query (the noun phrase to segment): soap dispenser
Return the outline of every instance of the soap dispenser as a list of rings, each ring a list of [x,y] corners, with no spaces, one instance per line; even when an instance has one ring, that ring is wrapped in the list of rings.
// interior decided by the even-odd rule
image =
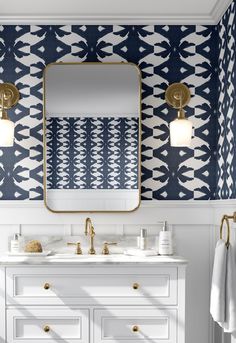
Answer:
[[[160,231],[159,236],[159,255],[172,255],[173,253],[172,235],[171,231],[168,231],[168,228],[167,221],[164,221],[162,231]]]

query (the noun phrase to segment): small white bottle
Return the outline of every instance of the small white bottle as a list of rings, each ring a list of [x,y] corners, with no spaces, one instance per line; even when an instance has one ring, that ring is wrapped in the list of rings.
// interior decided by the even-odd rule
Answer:
[[[140,241],[139,239],[140,249],[142,250],[146,250],[147,248],[147,230],[145,229],[141,229],[140,234]]]
[[[11,253],[19,253],[20,251],[20,245],[19,238],[18,234],[14,234],[14,236],[10,243],[10,249]]]
[[[25,242],[24,236],[23,236],[20,234],[18,234],[19,248],[19,252],[24,252],[24,248]]]
[[[173,255],[173,250],[172,235],[171,231],[168,231],[167,222],[165,221],[163,225],[163,228],[161,232],[160,230],[159,237],[159,255]]]

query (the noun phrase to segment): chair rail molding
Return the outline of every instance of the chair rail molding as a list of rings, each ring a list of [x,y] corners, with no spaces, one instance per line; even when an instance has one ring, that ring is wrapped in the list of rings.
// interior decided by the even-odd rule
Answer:
[[[84,222],[87,216],[92,216],[93,220],[98,224],[114,224],[118,225],[146,223],[152,225],[159,223],[160,221],[167,220],[170,224],[183,225],[210,225],[219,224],[221,216],[225,213],[229,214],[236,210],[236,200],[195,201],[193,200],[187,201],[142,201],[139,209],[133,212],[114,213],[110,212],[106,213],[53,213],[45,208],[43,201],[0,201],[0,224],[35,224],[39,225],[62,224],[76,224]]]

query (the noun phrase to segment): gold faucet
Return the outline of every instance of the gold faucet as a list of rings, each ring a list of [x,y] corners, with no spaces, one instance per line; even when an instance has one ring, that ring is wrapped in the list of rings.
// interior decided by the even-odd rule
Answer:
[[[71,243],[73,242],[68,242],[67,245],[70,246],[76,246],[76,249],[75,254],[80,255],[82,254],[82,250],[81,247],[80,242],[73,243],[75,242]]]
[[[109,255],[110,253],[108,246],[113,245],[117,245],[117,242],[104,242],[104,245],[102,250],[102,254],[105,255]]]
[[[86,218],[85,225],[85,233],[86,237],[89,233],[90,238],[90,248],[88,252],[88,253],[92,255],[95,254],[96,254],[96,252],[94,248],[94,241],[95,231],[90,218]]]

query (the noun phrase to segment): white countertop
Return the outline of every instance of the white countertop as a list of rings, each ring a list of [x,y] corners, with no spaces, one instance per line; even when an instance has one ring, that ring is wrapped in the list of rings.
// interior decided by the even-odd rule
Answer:
[[[89,265],[87,264],[104,265],[117,264],[119,265],[140,264],[177,265],[183,265],[187,264],[187,260],[179,256],[149,256],[145,257],[135,256],[129,256],[122,254],[100,255],[86,255],[64,254],[56,254],[51,256],[41,257],[16,256],[2,255],[0,258],[0,266],[14,266],[37,265],[48,265],[46,266],[54,265]]]

